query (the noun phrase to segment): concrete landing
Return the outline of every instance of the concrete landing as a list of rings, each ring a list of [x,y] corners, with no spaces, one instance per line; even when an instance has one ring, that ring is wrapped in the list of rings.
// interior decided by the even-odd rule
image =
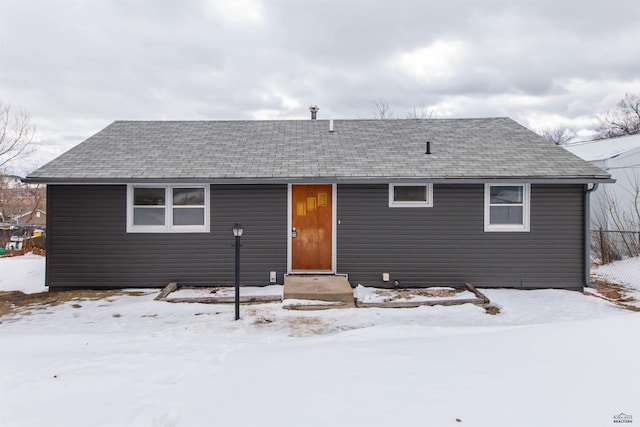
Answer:
[[[284,282],[284,289],[283,296],[285,300],[310,300],[334,302],[340,302],[342,304],[329,307],[325,305],[323,308],[355,307],[353,290],[346,277],[342,276],[326,275],[286,275]]]

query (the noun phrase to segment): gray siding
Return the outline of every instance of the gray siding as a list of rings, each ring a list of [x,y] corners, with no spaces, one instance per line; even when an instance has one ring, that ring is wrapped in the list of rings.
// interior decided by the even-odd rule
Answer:
[[[467,282],[483,287],[564,288],[581,288],[583,284],[583,185],[561,186],[531,185],[531,231],[513,233],[484,232],[484,185],[434,185],[434,208],[388,208],[388,187],[384,185],[339,185],[338,190],[338,227],[337,258],[339,272],[348,274],[352,284],[383,285],[380,273],[389,272],[392,280],[396,279],[406,286],[428,286]]]
[[[80,287],[97,288],[122,287],[160,287],[172,281],[193,285],[234,283],[234,238],[230,229],[237,221],[245,227],[245,234],[242,238],[242,283],[249,285],[267,285],[269,271],[277,271],[280,283],[286,269],[287,185],[235,186],[211,186],[211,233],[126,233],[126,186],[75,186],[49,185],[48,190],[49,225],[48,230],[47,285],[54,288]]]
[[[484,187],[480,185],[434,185],[434,208],[388,208],[388,185],[338,185],[337,272],[349,274],[351,284],[382,285],[381,273],[386,272],[406,286],[448,285],[469,282],[481,287],[576,288],[583,287],[583,185],[532,185],[531,204],[531,231],[527,233],[484,233]],[[232,284],[234,279],[234,253],[231,226],[238,221],[243,224],[241,280],[244,285],[266,285],[269,271],[278,271],[278,282],[282,283],[287,261],[287,185],[211,185],[211,231],[207,233],[126,233],[126,186],[48,185],[48,231],[47,284],[53,288],[161,287],[172,281],[190,285]]]

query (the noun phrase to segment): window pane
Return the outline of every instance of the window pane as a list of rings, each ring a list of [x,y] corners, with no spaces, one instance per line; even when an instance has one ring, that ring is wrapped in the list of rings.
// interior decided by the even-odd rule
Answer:
[[[205,194],[203,188],[174,188],[173,191],[173,205],[178,206],[192,205],[197,205],[204,206]]]
[[[523,206],[490,206],[490,224],[523,224]]]
[[[523,186],[490,186],[490,204],[519,204],[523,203]]]
[[[394,201],[399,202],[427,202],[427,186],[394,186]]]
[[[173,225],[205,225],[204,216],[204,208],[173,208]]]
[[[154,207],[152,208],[134,208],[134,212],[133,225],[165,225],[165,207],[159,208]]]
[[[134,188],[134,205],[139,206],[144,206],[159,205],[161,206],[165,204],[165,188]]]

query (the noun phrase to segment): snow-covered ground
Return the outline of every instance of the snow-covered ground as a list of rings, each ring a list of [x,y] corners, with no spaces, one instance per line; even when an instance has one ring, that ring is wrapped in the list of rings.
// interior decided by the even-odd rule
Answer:
[[[623,285],[628,291],[628,295],[632,296],[637,300],[636,305],[640,307],[640,256],[617,261],[604,265],[592,269],[592,275],[600,277],[611,282]]]
[[[475,305],[402,309],[350,309],[304,312],[283,310],[280,304],[242,305],[240,321],[233,321],[233,305],[185,304],[152,301],[157,292],[146,291],[139,295],[119,295],[97,300],[82,300],[11,314],[0,319],[0,426],[390,426],[614,426],[614,416],[624,413],[640,420],[640,314],[623,310],[604,300],[568,291],[483,290],[501,312],[491,316]],[[0,287],[42,290],[41,257],[0,258]]]
[[[0,290],[14,290],[21,291],[25,293],[31,293],[44,292],[48,290],[44,285],[45,258],[41,256],[29,253],[25,255],[17,257],[0,257]]]
[[[463,299],[467,300],[476,298],[475,294],[466,290],[456,293],[454,288],[444,287],[438,287],[428,288],[436,293],[441,290],[444,296],[422,295],[419,291],[417,295],[407,292],[407,295],[397,294],[395,289],[382,289],[358,285],[354,290],[354,296],[360,303],[407,302],[422,302],[427,301],[450,300]],[[428,293],[428,291],[423,290],[422,293]]]

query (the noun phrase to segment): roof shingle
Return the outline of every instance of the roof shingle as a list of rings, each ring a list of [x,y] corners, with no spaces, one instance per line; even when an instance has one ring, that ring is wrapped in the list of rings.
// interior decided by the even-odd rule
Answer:
[[[198,181],[312,181],[317,180],[340,181],[360,181],[416,179],[432,180],[471,179],[569,179],[593,182],[608,179],[606,173],[551,143],[507,117],[473,119],[340,120],[334,120],[334,132],[329,132],[329,120],[251,121],[117,121],[28,176],[27,180],[34,182],[114,182],[155,180]],[[425,156],[426,141],[431,141],[432,156]]]

